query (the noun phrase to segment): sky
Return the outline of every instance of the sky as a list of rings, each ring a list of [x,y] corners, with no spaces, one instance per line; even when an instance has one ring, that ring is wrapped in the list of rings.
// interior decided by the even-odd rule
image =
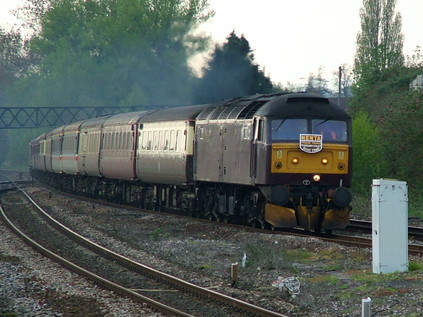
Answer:
[[[337,68],[344,64],[353,65],[356,47],[356,40],[357,34],[360,30],[360,22],[359,11],[362,5],[362,0],[262,0],[258,1],[250,0],[209,0],[210,6],[215,12],[215,16],[207,24],[202,26],[201,31],[211,36],[216,43],[223,43],[228,35],[234,30],[238,36],[244,35],[254,52],[255,61],[272,81],[284,85],[288,83],[302,85],[306,83],[311,72],[317,75],[319,68],[323,68],[325,79],[332,81]],[[412,55],[417,46],[423,47],[423,35],[421,31],[423,24],[423,0],[397,0],[396,10],[402,15],[402,32],[404,36],[404,55]],[[0,25],[11,27],[15,21],[10,11],[22,4],[24,0],[0,0]]]

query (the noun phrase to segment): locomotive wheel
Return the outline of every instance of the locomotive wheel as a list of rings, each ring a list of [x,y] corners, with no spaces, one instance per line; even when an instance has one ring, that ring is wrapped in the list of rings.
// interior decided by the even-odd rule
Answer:
[[[264,202],[260,204],[258,210],[258,215],[257,220],[259,223],[261,229],[265,229],[267,226],[267,224],[264,218],[265,212],[265,204]]]
[[[264,211],[265,203],[261,203],[257,208],[256,213],[255,211],[256,216],[250,217],[247,220],[253,228],[258,228],[265,229],[267,226],[267,224],[264,218]]]

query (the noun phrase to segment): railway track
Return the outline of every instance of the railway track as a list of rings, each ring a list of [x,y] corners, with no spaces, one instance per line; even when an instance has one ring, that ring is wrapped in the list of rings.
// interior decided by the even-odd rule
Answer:
[[[154,309],[169,315],[180,316],[249,316],[285,316],[283,315],[195,285],[168,274],[162,273],[147,265],[135,262],[86,239],[80,235],[67,228],[52,218],[27,194],[22,190],[16,193],[9,193],[7,197],[2,197],[1,215],[9,227],[35,249],[70,269],[117,293],[147,304]],[[15,212],[7,214],[11,208]],[[21,196],[25,194],[25,200]]]
[[[352,230],[361,231],[370,234],[372,233],[372,222],[370,221],[358,220],[350,220],[350,224],[347,228],[348,230]],[[408,226],[408,234],[410,239],[414,240],[423,241],[423,229],[422,227],[412,226]]]

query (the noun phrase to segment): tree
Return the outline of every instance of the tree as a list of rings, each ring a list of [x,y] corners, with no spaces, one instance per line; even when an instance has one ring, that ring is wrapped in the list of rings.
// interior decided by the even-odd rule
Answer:
[[[270,80],[259,68],[254,62],[254,57],[248,41],[244,36],[238,37],[233,30],[227,38],[227,40],[222,46],[216,45],[215,49],[208,64],[204,69],[204,74],[200,81],[199,86],[196,91],[195,101],[201,103],[211,102],[219,100],[237,97],[250,94],[263,93],[268,93],[272,91],[273,85]]]
[[[207,0],[79,0],[43,0],[41,6],[37,6],[37,0],[27,0],[32,6],[27,12],[36,16],[26,19],[33,22],[40,21],[39,31],[30,41],[31,53],[39,58],[39,63],[27,74],[26,78],[16,85],[13,94],[16,102],[29,104],[54,105],[94,105],[177,104],[190,102],[191,90],[193,76],[187,61],[189,56],[204,48],[208,39],[192,35],[192,30],[200,23],[208,19],[212,13],[208,9]],[[22,97],[21,91],[29,92]]]
[[[22,74],[23,70],[26,66],[26,62],[25,55],[23,52],[23,42],[20,34],[16,32],[12,31],[5,31],[0,26],[0,105],[6,105],[6,88],[9,86]]]
[[[396,0],[363,0],[363,6],[360,10],[361,26],[361,31],[357,36],[357,47],[354,66],[355,80],[355,89],[356,93],[368,91],[381,77],[385,71],[403,65],[404,59],[402,52],[403,44],[403,36],[401,32],[401,16],[399,13],[395,14],[395,10]]]
[[[310,73],[309,75],[307,84],[305,90],[307,92],[318,94],[323,96],[323,95],[331,93],[327,86],[327,80],[324,79],[324,73],[323,75],[324,70],[323,66],[320,66],[316,76],[314,73]]]

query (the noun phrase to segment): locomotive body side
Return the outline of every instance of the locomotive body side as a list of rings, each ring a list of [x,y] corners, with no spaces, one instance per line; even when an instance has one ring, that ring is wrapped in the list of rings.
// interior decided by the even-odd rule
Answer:
[[[220,183],[227,183],[249,185],[253,184],[250,174],[250,164],[251,140],[250,138],[252,126],[251,120],[218,120],[212,121],[208,120],[197,121],[196,148],[195,154],[196,178],[197,181],[202,181]]]

